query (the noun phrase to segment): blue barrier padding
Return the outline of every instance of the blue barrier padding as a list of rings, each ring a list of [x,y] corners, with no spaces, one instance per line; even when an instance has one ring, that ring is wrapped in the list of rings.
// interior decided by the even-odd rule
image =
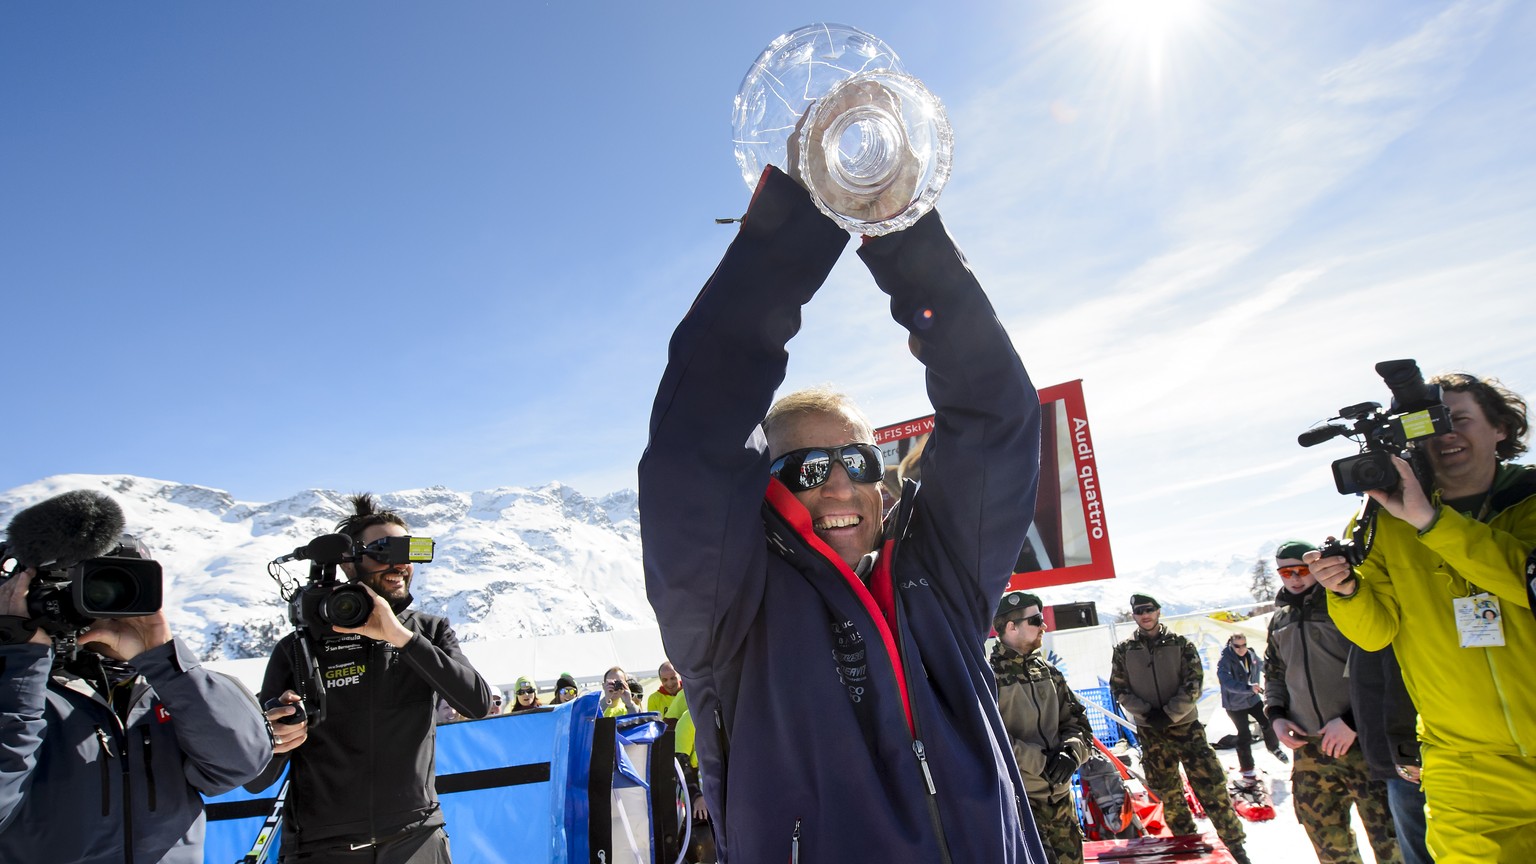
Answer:
[[[252,847],[271,809],[265,806],[258,815],[226,820],[208,820],[206,827],[203,860],[209,864],[236,864]],[[269,788],[257,793],[250,793],[239,787],[227,793],[213,797],[204,796],[205,805],[229,804],[254,800],[274,798],[288,775],[286,769]],[[268,861],[276,863],[280,845],[280,838],[274,837]]]
[[[439,797],[456,859],[492,864],[538,860],[567,864],[587,862],[590,853],[588,784],[600,695],[593,693],[553,708],[436,726],[436,763]],[[211,819],[207,825],[204,860],[208,864],[235,864],[251,849],[271,809],[269,804],[247,806],[238,818]],[[619,745],[651,745],[666,729],[654,713],[620,719]],[[206,800],[209,805],[235,805],[275,798],[284,777],[255,795],[240,789]],[[647,786],[647,781],[625,756],[622,746],[616,748],[615,786]],[[277,861],[276,843],[267,862]]]
[[[587,693],[556,709],[555,749],[551,762],[551,783],[560,800],[551,808],[554,825],[549,847],[551,864],[568,864],[588,861],[590,856],[588,833],[590,811],[587,795],[595,720],[600,712],[600,696],[596,693]]]
[[[437,726],[436,764],[440,800],[455,859],[496,864],[536,860],[540,850],[549,848],[555,825],[550,817],[554,799],[550,778],[560,711],[532,711]],[[483,785],[487,783],[510,784],[451,791],[464,785]]]

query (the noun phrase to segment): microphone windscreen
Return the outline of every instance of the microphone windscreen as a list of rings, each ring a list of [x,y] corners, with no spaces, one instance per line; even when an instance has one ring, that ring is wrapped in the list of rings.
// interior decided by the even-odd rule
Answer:
[[[67,566],[104,555],[118,545],[126,525],[125,517],[119,505],[105,494],[83,490],[67,492],[42,501],[15,514],[7,529],[8,553],[26,567]]]

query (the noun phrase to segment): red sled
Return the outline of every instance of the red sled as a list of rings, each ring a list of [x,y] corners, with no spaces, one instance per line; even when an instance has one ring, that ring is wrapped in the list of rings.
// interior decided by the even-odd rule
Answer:
[[[1084,844],[1084,862],[1101,862],[1105,864],[1236,864],[1235,860],[1220,839],[1213,832],[1169,837],[1147,836],[1121,840],[1092,841]]]

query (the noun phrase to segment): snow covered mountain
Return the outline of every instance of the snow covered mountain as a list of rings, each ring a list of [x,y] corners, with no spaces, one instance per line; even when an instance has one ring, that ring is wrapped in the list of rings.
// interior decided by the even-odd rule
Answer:
[[[417,568],[414,586],[415,608],[449,617],[462,641],[654,628],[655,619],[644,590],[636,493],[627,489],[596,500],[556,482],[535,489],[503,488],[468,493],[437,487],[380,494],[383,504],[402,513],[415,534],[436,539],[436,560]],[[19,510],[62,492],[79,489],[106,492],[124,508],[130,532],[146,542],[166,571],[166,608],[177,631],[209,660],[264,657],[290,625],[266,563],[331,530],[346,511],[345,493],[311,489],[271,503],[239,502],[223,490],[125,475],[60,475],[0,493],[0,526]],[[1143,591],[1159,598],[1168,614],[1244,606],[1253,602],[1249,589],[1254,561],[1268,558],[1280,537],[1257,544],[1253,555],[1220,560],[1165,562],[1132,570],[1122,565],[1116,580],[1046,588],[1039,592],[1047,603],[1096,600],[1102,620],[1128,610],[1130,593]],[[291,578],[307,578],[307,563],[284,564]]]
[[[384,506],[399,510],[415,534],[436,539],[435,561],[417,566],[412,591],[417,609],[450,617],[461,641],[655,627],[655,618],[644,594],[636,493],[627,490],[594,500],[556,482],[536,489],[504,488],[465,493],[439,487],[378,494]],[[166,608],[175,630],[209,660],[265,656],[291,625],[266,563],[327,532],[347,513],[346,493],[310,489],[271,503],[238,502],[225,492],[207,487],[123,475],[58,475],[0,494],[0,525],[8,525],[15,512],[57,494],[76,489],[103,492],[123,506],[128,530],[146,543],[166,571]],[[283,564],[290,578],[307,579],[307,562]]]

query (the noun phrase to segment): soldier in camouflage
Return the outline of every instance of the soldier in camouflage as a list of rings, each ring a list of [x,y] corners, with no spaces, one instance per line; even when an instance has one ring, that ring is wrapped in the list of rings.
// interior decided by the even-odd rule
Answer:
[[[1062,673],[1040,655],[1045,626],[1040,598],[1027,592],[1011,592],[1003,596],[993,620],[998,637],[989,659],[997,679],[999,708],[1041,839],[1057,864],[1083,864],[1083,837],[1071,794],[1070,778],[1090,752],[1093,732],[1082,703],[1067,685]]]
[[[1386,784],[1372,779],[1361,747],[1356,746],[1355,722],[1351,705],[1351,681],[1345,676],[1351,645],[1330,618],[1325,588],[1318,584],[1301,557],[1316,547],[1304,541],[1290,541],[1277,548],[1277,568],[1283,582],[1269,626],[1265,660],[1265,712],[1281,744],[1294,751],[1295,760],[1291,775],[1293,804],[1298,821],[1305,828],[1321,864],[1361,864],[1356,837],[1350,825],[1350,804],[1356,805],[1378,864],[1401,864]]]
[[[1207,739],[1198,717],[1197,702],[1203,683],[1203,667],[1194,644],[1160,624],[1160,603],[1145,593],[1130,597],[1137,634],[1114,647],[1110,683],[1111,693],[1135,723],[1142,748],[1146,780],[1163,803],[1166,822],[1176,835],[1194,834],[1197,827],[1184,797],[1178,767],[1182,763],[1194,794],[1204,808],[1217,833],[1238,864],[1250,864],[1244,848],[1245,833],[1230,800],[1224,769]]]

